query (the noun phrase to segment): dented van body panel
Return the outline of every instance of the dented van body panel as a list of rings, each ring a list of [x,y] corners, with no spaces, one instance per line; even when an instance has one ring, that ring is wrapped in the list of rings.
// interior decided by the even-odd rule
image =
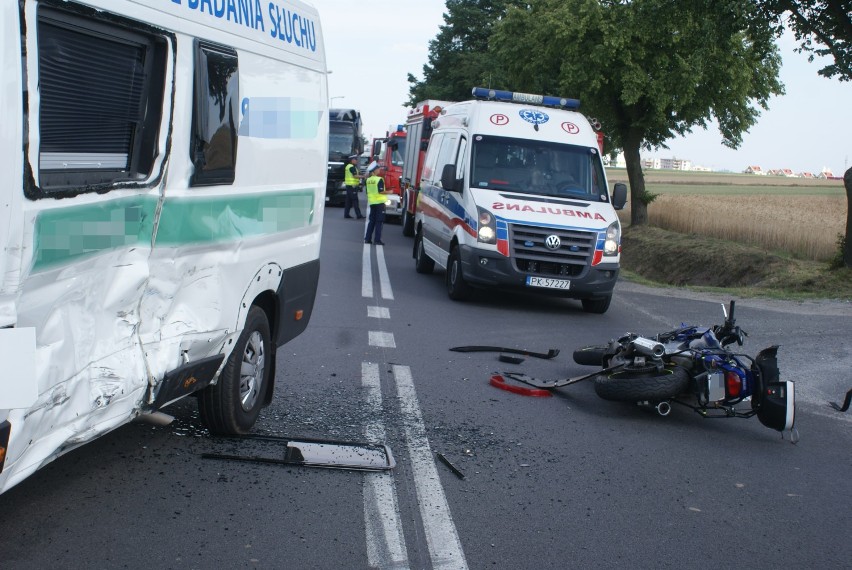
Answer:
[[[5,175],[0,191],[0,357],[9,368],[0,379],[0,492],[10,488],[56,457],[135,418],[217,384],[253,307],[264,313],[275,348],[300,333],[310,320],[318,278],[328,139],[326,66],[317,10],[299,1],[277,2],[278,13],[208,12],[183,3],[139,0],[38,1],[0,4],[0,65],[5,79],[0,89],[4,120],[0,129],[0,168]],[[133,103],[121,108],[113,89]],[[272,378],[261,397],[268,404]]]

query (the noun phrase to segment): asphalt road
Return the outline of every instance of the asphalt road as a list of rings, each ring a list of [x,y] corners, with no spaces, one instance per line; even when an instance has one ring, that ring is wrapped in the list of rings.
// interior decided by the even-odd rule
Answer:
[[[212,439],[200,426],[194,400],[170,407],[175,419],[169,426],[130,424],[57,460],[0,497],[0,569],[87,568],[513,568],[842,568],[852,560],[852,412],[838,413],[826,405],[852,388],[852,304],[771,302],[737,299],[737,321],[749,334],[743,350],[749,354],[778,343],[782,377],[797,381],[799,443],[794,445],[754,419],[705,419],[682,407],[666,417],[597,398],[589,382],[566,387],[545,398],[521,396],[488,385],[493,372],[512,370],[549,380],[586,373],[570,359],[574,347],[607,340],[625,332],[656,333],[684,323],[720,323],[722,298],[620,283],[608,314],[585,315],[578,302],[484,293],[468,303],[448,300],[441,271],[429,276],[415,274],[410,241],[393,224],[385,225],[385,247],[363,247],[363,223],[343,218],[340,208],[326,211],[321,281],[315,312],[307,332],[278,351],[276,399],[258,421],[256,433],[289,437],[384,442],[391,448],[397,466],[385,474],[203,459],[204,452],[282,456],[280,444]],[[456,353],[447,349],[465,345],[493,345],[562,353],[552,360],[528,358],[518,366],[499,362],[496,353]],[[437,458],[439,452],[459,473]]]

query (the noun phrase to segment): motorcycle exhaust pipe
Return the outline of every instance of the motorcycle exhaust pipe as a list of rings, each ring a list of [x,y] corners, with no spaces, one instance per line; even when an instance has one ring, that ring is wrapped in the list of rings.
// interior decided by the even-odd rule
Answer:
[[[661,358],[665,353],[665,348],[662,343],[641,337],[637,337],[631,341],[633,346],[639,353],[655,358]]]
[[[671,411],[671,407],[670,402],[664,401],[658,403],[655,408],[656,412],[662,417],[665,417],[669,415]]]

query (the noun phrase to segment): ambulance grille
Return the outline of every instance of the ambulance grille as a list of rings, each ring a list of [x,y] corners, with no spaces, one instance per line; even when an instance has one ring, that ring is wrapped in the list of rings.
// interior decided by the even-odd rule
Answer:
[[[577,230],[555,229],[521,225],[510,225],[510,252],[518,271],[528,274],[562,277],[576,277],[582,274],[591,262],[597,238],[597,233]],[[560,241],[560,248],[553,250],[544,245],[548,236],[556,235]]]

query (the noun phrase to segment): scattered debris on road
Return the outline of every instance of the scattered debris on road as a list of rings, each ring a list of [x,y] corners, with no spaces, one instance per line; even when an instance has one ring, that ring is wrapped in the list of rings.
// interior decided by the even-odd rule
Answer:
[[[460,346],[451,348],[449,350],[457,352],[495,352],[508,353],[537,358],[546,359],[551,359],[556,357],[560,353],[559,349],[549,349],[547,353],[532,352],[525,349],[521,349],[487,346]]]
[[[296,439],[284,437],[250,434],[226,439],[251,440],[283,444],[285,448],[283,454],[279,457],[248,456],[217,453],[202,453],[202,459],[213,459],[265,463],[335,469],[367,471],[381,471],[393,469],[396,463],[389,447],[383,444],[350,442],[306,438]]]
[[[464,480],[466,476],[458,469],[440,452],[436,452],[436,455],[440,461],[450,469],[458,478]]]
[[[846,394],[843,405],[842,406],[833,401],[829,403],[831,407],[838,411],[842,412],[846,412],[849,408],[852,401],[852,388]]]

